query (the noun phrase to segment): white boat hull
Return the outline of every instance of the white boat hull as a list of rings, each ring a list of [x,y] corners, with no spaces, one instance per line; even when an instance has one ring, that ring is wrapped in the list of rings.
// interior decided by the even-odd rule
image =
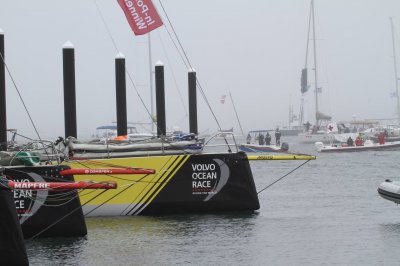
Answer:
[[[249,152],[262,153],[267,152],[277,153],[288,152],[288,150],[289,148],[287,143],[284,143],[286,144],[281,146],[277,145],[269,145],[249,144],[243,144],[239,145],[239,149],[245,152]]]
[[[330,142],[335,142],[334,136],[331,134],[323,133],[319,134],[303,133],[298,135],[298,139],[300,143],[313,144],[317,142],[329,143]]]
[[[371,141],[367,141],[361,146],[347,146],[347,144],[335,144],[325,145],[321,142],[317,142],[315,143],[316,149],[318,152],[355,152],[360,151],[381,150],[395,150],[400,149],[400,141],[396,142],[389,142],[382,144],[376,143],[372,143]]]
[[[382,198],[386,199],[395,203],[398,204],[400,203],[400,183],[399,181],[395,181],[387,180],[386,181],[382,183],[379,185],[377,190],[379,194]]]

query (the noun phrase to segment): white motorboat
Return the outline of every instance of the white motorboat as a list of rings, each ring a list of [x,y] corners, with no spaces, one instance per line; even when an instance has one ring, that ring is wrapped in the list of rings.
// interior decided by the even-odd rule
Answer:
[[[396,181],[386,180],[379,185],[377,190],[379,194],[382,198],[386,199],[395,203],[398,204],[400,203],[400,181]]]
[[[381,144],[372,142],[371,140],[366,140],[363,145],[357,146],[350,146],[344,143],[324,145],[322,142],[316,142],[315,145],[317,151],[320,152],[353,152],[358,151],[379,150],[391,150],[400,149],[400,141],[394,142],[388,142]]]
[[[289,147],[288,143],[284,142],[280,145],[269,145],[249,144],[243,144],[239,145],[239,149],[245,152],[256,153],[287,153],[289,148]]]

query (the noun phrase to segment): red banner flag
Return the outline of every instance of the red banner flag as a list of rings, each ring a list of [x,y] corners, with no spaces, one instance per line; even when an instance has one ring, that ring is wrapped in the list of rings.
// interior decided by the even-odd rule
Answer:
[[[124,12],[129,24],[135,35],[142,35],[147,33],[163,25],[163,23],[154,6],[151,0],[118,0],[119,5],[120,5]]]

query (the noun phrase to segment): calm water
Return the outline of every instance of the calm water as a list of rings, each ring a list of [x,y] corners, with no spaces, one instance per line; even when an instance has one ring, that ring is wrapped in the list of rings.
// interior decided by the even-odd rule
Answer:
[[[400,151],[367,152],[336,154],[318,154],[317,160],[312,161],[259,194],[261,207],[258,213],[250,214],[180,215],[148,217],[87,218],[88,235],[82,238],[37,239],[26,244],[31,265],[232,265],[399,265],[400,235],[400,206],[381,198],[376,191],[378,185],[386,179],[400,179],[399,172]],[[258,191],[301,164],[303,161],[253,161],[251,164]],[[310,154],[316,154],[312,145],[296,145],[293,139],[286,139],[292,151],[299,151]]]

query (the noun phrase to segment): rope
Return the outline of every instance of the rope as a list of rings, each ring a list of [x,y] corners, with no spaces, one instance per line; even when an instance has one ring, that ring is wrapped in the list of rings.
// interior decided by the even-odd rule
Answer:
[[[3,63],[11,80],[13,85],[16,90],[21,101],[25,110],[32,125],[40,141],[42,141],[42,140],[38,131],[33,120],[24,101],[16,83],[7,64],[6,63],[4,58],[2,54],[0,52],[0,56]],[[46,152],[47,154],[47,151]]]
[[[310,161],[312,160],[308,160],[306,161],[286,174],[273,182],[265,187],[256,193],[259,194],[273,185],[284,178],[285,177],[292,173]]]
[[[172,75],[173,80],[175,84],[175,87],[177,91],[182,105],[185,112],[186,118],[188,115],[188,113],[186,105],[184,101],[181,93],[180,90],[178,83],[176,79],[175,73],[174,73],[171,62],[170,62],[168,54],[164,44],[160,35],[161,34],[158,34],[159,40],[161,44],[161,46],[166,57],[168,64],[169,65],[171,66],[170,70]]]
[[[151,115],[151,113],[144,102],[129,72],[127,67],[125,65],[125,72],[134,89],[138,97],[145,109],[147,113],[151,119],[152,123],[155,124]],[[120,51],[118,48],[116,43],[109,29],[102,13],[98,5],[96,0],[94,0],[97,10],[109,36],[117,53]]]
[[[32,238],[27,239],[27,241],[31,241],[35,238],[40,235],[44,232],[58,223],[67,217],[83,207],[84,203],[83,205],[80,205],[59,219],[42,230],[38,232],[38,233],[31,237]],[[92,198],[92,199],[85,203],[86,204],[103,194],[107,190],[104,190],[96,196]]]
[[[164,13],[171,28],[183,54],[185,58],[191,69],[193,69],[192,65],[182,44],[173,26],[165,9],[161,1],[162,0],[159,0],[160,6],[161,6]],[[197,77],[196,81],[199,88],[202,96],[206,103],[213,117],[216,122],[218,127],[220,130],[222,129],[215,114],[212,109],[210,104],[200,83]]]
[[[108,199],[101,204],[96,207],[90,211],[85,214],[86,217],[88,215],[97,209],[101,207],[109,201],[120,195],[120,194],[124,192],[131,187],[136,184],[138,183],[136,182],[134,182],[128,186],[120,192],[113,196]],[[87,202],[82,205],[86,205],[89,202],[91,201],[91,200]],[[141,178],[142,179],[144,178],[149,175],[146,175]],[[140,182],[140,179],[139,180]]]

